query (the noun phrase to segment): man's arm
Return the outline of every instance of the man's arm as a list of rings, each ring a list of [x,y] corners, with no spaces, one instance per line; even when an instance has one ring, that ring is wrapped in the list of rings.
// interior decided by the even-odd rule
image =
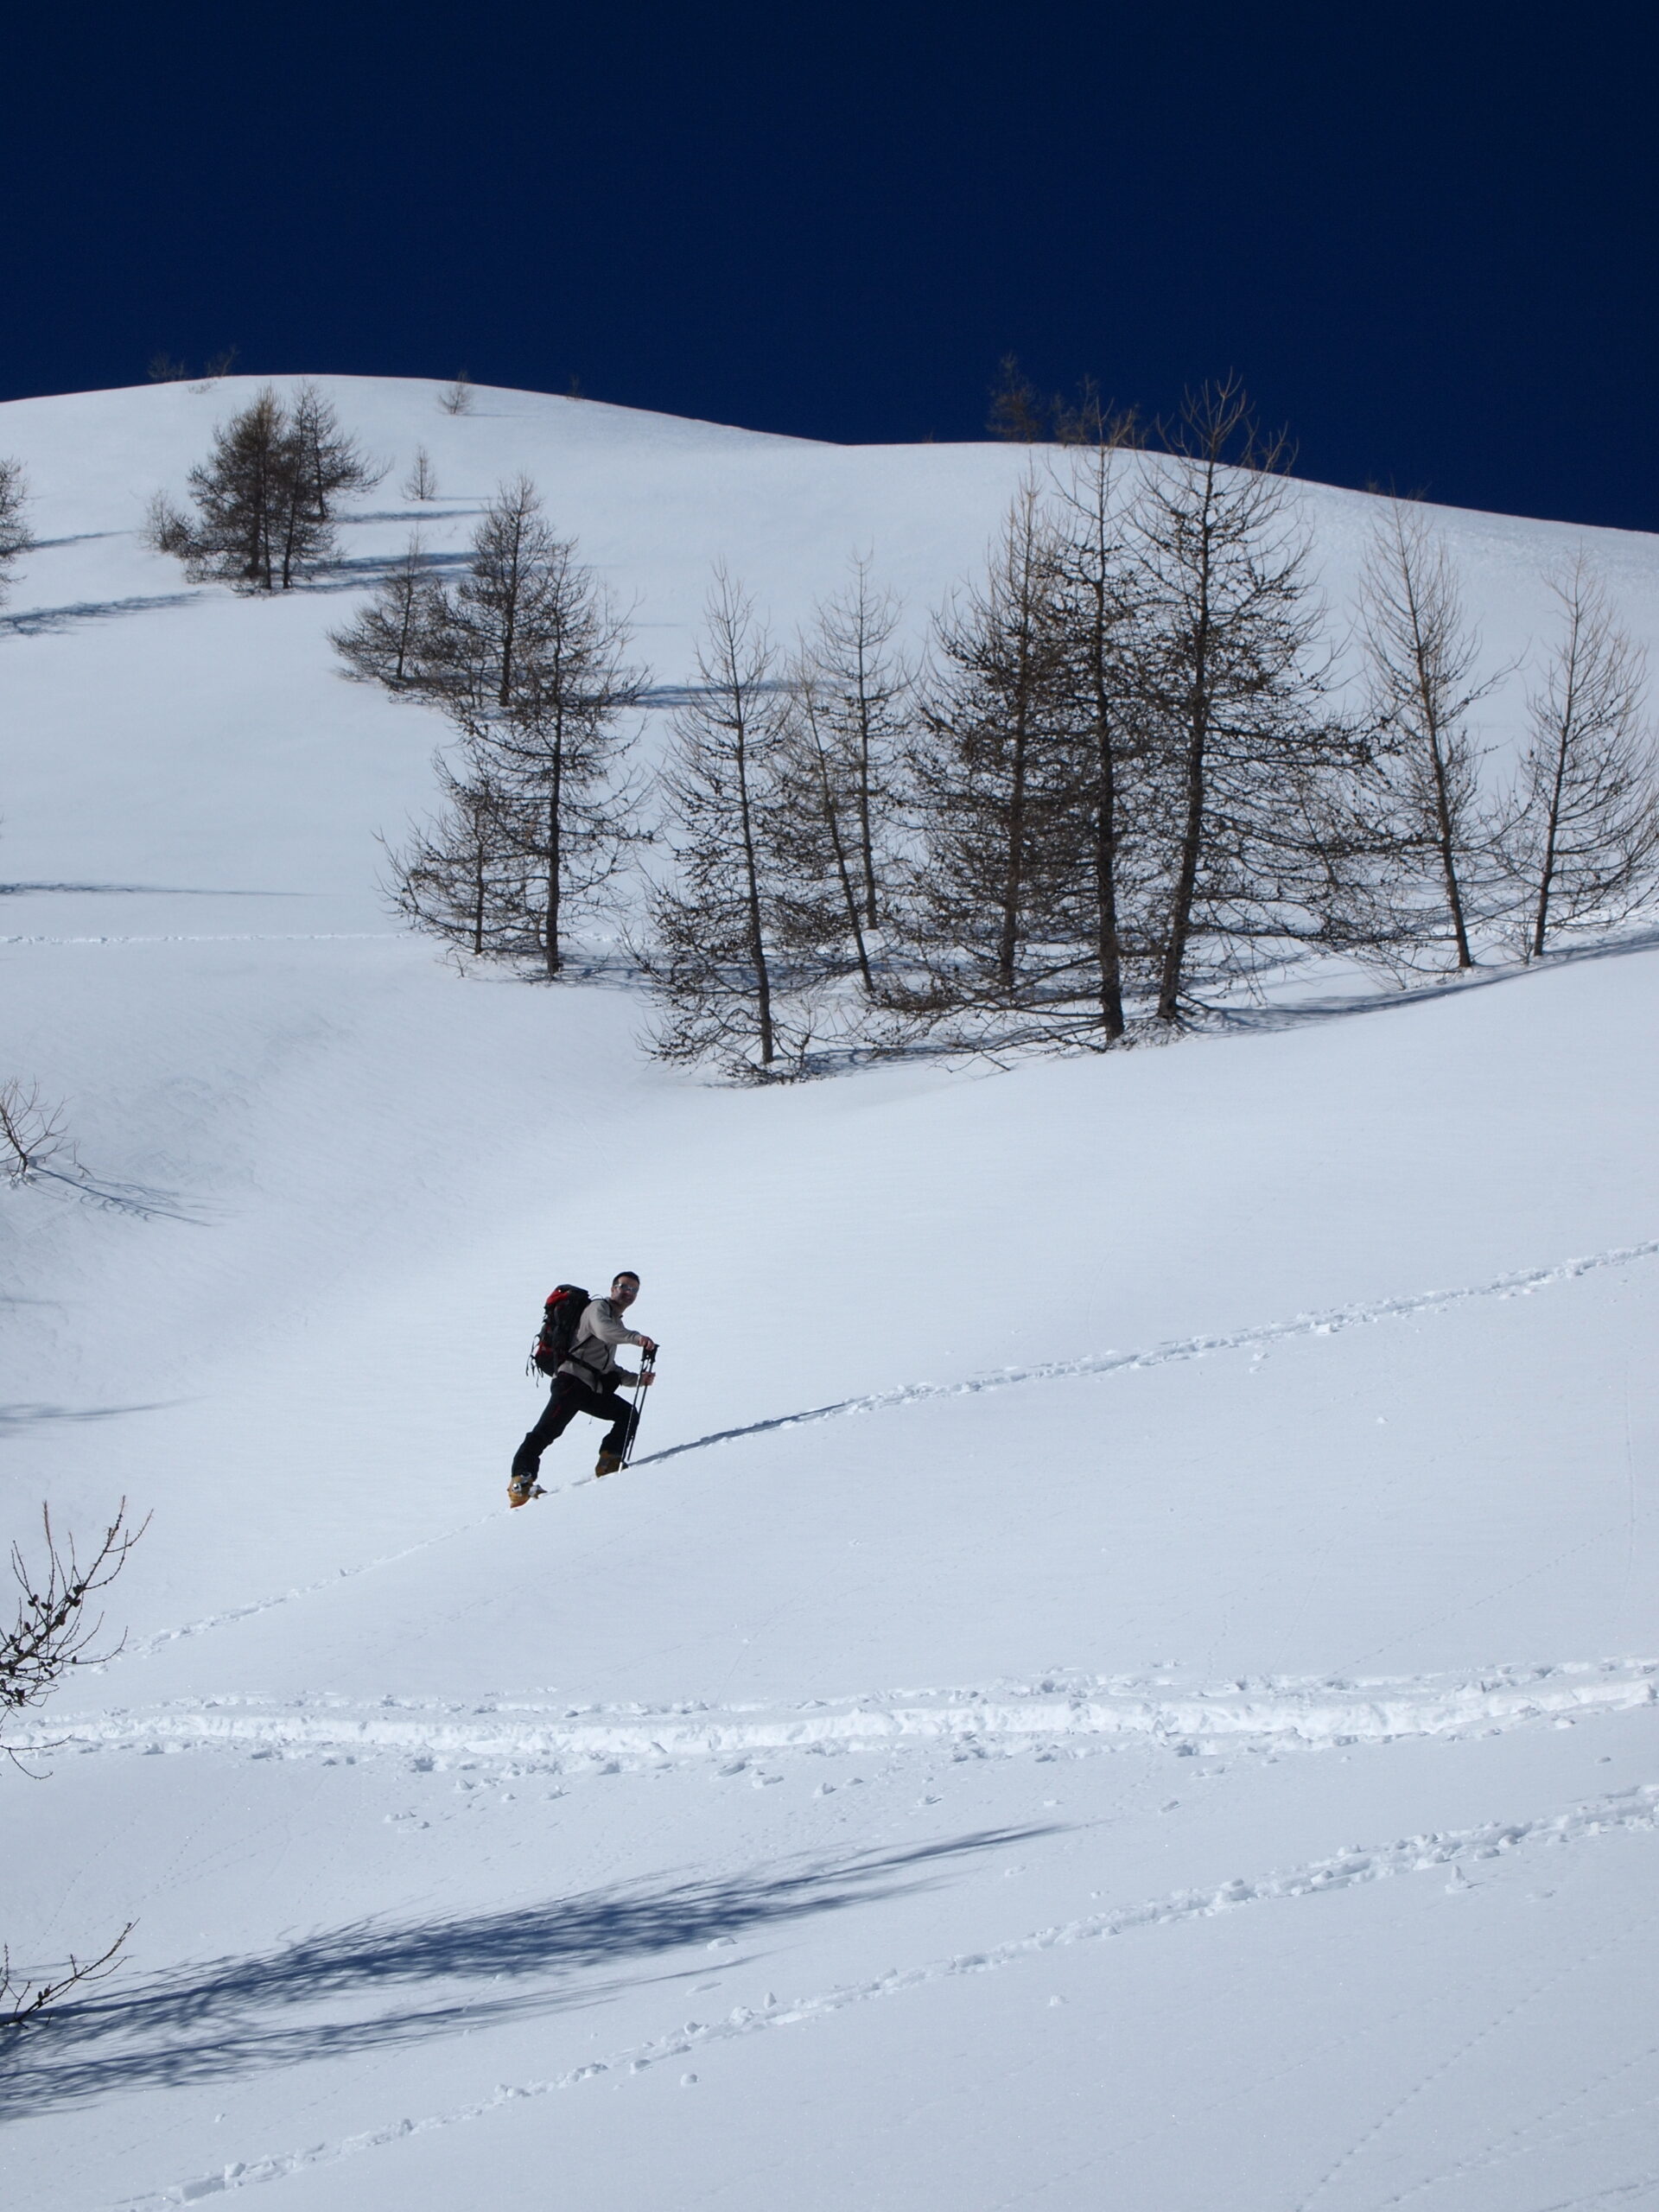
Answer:
[[[613,1357],[616,1346],[625,1344],[638,1345],[651,1354],[657,1351],[655,1340],[647,1334],[627,1328],[614,1312],[608,1298],[592,1300],[585,1312],[577,1332],[576,1345],[589,1337],[603,1344]],[[616,1380],[632,1384],[640,1379],[613,1366],[609,1371]]]
[[[584,1317],[587,1332],[613,1349],[620,1344],[648,1345],[651,1340],[640,1333],[626,1327],[615,1315],[608,1300],[592,1300]]]

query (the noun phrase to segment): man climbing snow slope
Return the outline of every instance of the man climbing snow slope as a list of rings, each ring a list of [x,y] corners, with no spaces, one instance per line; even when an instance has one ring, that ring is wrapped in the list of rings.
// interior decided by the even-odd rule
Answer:
[[[621,1466],[633,1409],[620,1395],[619,1385],[646,1387],[655,1379],[650,1371],[638,1376],[618,1366],[615,1347],[632,1344],[653,1355],[658,1346],[652,1337],[628,1328],[621,1318],[638,1296],[640,1278],[630,1270],[615,1276],[608,1295],[591,1300],[583,1312],[569,1353],[555,1375],[547,1407],[514,1454],[508,1494],[511,1506],[520,1506],[534,1495],[541,1454],[580,1411],[612,1423],[602,1442],[595,1468],[596,1477],[609,1475]]]

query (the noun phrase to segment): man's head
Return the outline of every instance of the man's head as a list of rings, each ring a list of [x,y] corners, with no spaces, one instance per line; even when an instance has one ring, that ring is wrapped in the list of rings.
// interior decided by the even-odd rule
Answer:
[[[613,1278],[610,1296],[613,1303],[625,1307],[632,1304],[637,1296],[639,1287],[639,1277],[631,1271],[623,1271]]]

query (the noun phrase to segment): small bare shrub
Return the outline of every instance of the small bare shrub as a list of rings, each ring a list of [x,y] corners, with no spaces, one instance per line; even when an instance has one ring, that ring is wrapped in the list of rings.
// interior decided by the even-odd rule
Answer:
[[[88,1559],[79,1558],[73,1536],[65,1543],[55,1533],[48,1508],[42,1508],[44,1560],[32,1567],[17,1544],[11,1548],[11,1568],[19,1593],[15,1619],[0,1631],[0,1732],[12,1715],[41,1704],[71,1669],[112,1657],[120,1646],[95,1650],[103,1619],[87,1616],[88,1601],[114,1581],[149,1522],[129,1526],[124,1497]],[[68,1992],[111,1973],[134,1923],[129,1922],[101,1952],[87,1959],[72,1953],[62,1967],[40,1976],[15,1970],[9,1948],[0,1948],[0,2027],[16,2027],[48,2010]],[[0,1732],[0,1748],[18,1762]]]
[[[53,1159],[73,1155],[62,1103],[47,1101],[37,1084],[12,1079],[0,1084],[0,1170],[13,1185],[24,1182]]]

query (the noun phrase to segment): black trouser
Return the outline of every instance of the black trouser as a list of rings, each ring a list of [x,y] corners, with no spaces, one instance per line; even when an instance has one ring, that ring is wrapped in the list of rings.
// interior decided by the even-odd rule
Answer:
[[[537,1423],[523,1440],[512,1464],[512,1477],[533,1478],[537,1471],[542,1452],[562,1434],[577,1412],[588,1414],[613,1423],[600,1449],[620,1455],[625,1451],[633,1408],[614,1386],[603,1390],[563,1372],[554,1378],[549,1402]]]

